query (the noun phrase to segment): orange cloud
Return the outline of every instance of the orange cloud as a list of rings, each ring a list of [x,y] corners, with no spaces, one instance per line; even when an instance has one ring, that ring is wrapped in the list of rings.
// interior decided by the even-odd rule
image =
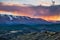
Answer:
[[[24,7],[29,5],[25,5],[20,3],[15,3],[9,2],[11,3],[4,2],[0,2],[0,4],[7,6],[21,6]]]
[[[40,18],[44,19],[48,21],[60,21],[60,14],[59,16],[57,15],[53,16],[41,16]]]

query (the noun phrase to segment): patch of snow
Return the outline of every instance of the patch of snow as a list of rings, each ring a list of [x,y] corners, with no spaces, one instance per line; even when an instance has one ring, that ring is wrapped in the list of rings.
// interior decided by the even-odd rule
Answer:
[[[8,17],[11,19],[9,20],[13,20],[13,18],[12,17],[8,15]]]

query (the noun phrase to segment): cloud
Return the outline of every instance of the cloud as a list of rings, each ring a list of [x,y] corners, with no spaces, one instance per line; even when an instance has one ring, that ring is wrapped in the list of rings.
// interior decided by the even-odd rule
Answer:
[[[11,11],[12,12],[16,10],[18,9],[15,9],[19,7],[12,6],[4,5],[4,3],[0,3],[0,10],[7,11]]]
[[[10,12],[15,12],[19,15],[25,15],[29,16],[27,15],[34,16],[49,16],[60,15],[60,6],[52,6],[48,7],[42,6],[25,6],[13,5],[5,5],[5,4],[0,2],[0,10]]]

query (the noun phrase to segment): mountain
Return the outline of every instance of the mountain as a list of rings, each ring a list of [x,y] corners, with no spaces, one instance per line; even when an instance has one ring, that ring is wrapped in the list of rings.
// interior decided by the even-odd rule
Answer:
[[[9,25],[14,24],[30,24],[28,25],[37,24],[49,24],[51,23],[47,21],[40,18],[32,18],[25,16],[16,16],[4,14],[0,14],[0,24],[11,24]]]
[[[52,23],[59,24],[60,24],[60,21],[56,21]]]

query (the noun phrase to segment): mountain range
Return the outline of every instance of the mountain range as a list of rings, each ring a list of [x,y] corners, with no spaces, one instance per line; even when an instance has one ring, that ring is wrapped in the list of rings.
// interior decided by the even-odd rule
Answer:
[[[28,25],[37,24],[51,24],[51,22],[49,22],[40,18],[33,18],[26,16],[17,16],[4,14],[0,14],[0,24],[7,24],[11,25],[14,24],[30,24]]]

